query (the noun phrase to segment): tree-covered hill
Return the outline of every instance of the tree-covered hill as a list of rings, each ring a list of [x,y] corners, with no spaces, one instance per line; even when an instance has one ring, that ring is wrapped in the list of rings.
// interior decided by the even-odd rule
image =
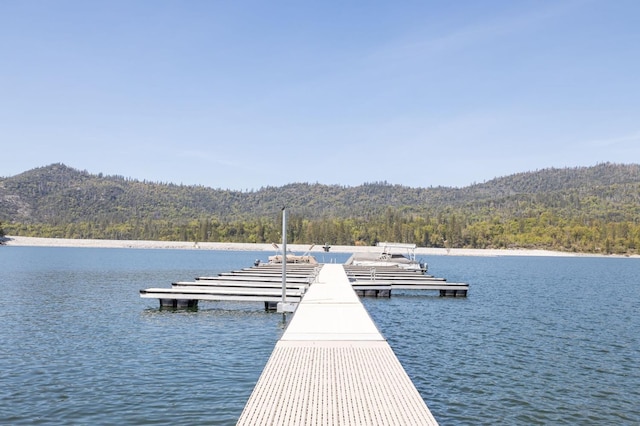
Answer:
[[[521,173],[462,188],[439,187],[415,188],[381,182],[367,183],[355,187],[302,183],[294,183],[280,187],[268,187],[246,192],[133,180],[118,176],[95,175],[59,164],[38,168],[10,177],[0,178],[0,220],[7,234],[94,238],[174,239],[262,242],[278,241],[279,210],[286,205],[292,216],[291,241],[306,243],[329,242],[333,244],[372,244],[382,239],[416,243],[422,246],[482,247],[535,247],[582,251],[634,253],[640,243],[638,232],[640,217],[640,165],[603,163],[592,167],[549,169]]]

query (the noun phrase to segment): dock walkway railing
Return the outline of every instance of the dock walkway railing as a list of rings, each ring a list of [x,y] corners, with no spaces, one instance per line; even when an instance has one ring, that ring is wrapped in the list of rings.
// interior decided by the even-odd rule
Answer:
[[[438,425],[435,419],[388,344],[375,325],[353,289],[342,265],[327,264],[322,267],[316,280],[304,295],[282,337],[278,342],[253,391],[238,421],[239,425]]]

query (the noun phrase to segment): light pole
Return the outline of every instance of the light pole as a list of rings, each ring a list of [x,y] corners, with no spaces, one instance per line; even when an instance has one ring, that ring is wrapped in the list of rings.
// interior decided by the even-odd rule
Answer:
[[[286,256],[287,252],[287,246],[286,227],[287,223],[286,218],[286,207],[282,207],[282,247],[283,251],[282,260],[282,302],[284,306],[286,303],[286,268],[287,260]]]

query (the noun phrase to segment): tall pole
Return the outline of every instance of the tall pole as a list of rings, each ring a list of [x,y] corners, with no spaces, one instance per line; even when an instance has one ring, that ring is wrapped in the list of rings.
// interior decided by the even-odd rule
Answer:
[[[282,303],[284,304],[286,301],[286,275],[287,253],[286,220],[286,207],[282,207],[282,246],[283,250],[282,259]]]

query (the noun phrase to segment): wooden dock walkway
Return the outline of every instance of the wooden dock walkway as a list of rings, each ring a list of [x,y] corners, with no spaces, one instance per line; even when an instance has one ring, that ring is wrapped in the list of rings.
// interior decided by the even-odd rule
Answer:
[[[278,342],[253,391],[238,421],[239,425],[438,425],[435,419],[388,344],[378,330],[352,287],[343,265],[325,264],[314,282],[305,293],[283,335]]]

